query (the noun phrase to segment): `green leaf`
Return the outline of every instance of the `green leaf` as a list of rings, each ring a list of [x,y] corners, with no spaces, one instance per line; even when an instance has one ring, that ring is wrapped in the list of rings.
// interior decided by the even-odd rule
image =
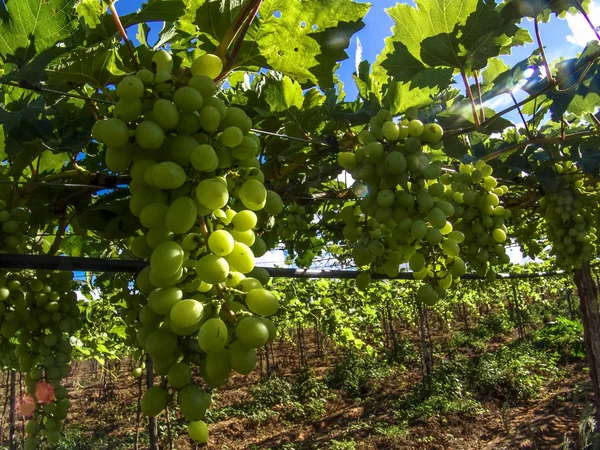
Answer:
[[[69,37],[77,27],[77,15],[72,1],[66,0],[5,0],[7,11],[7,19],[0,21],[0,62],[16,64],[20,68],[37,54],[52,48],[59,42]]]
[[[410,81],[414,75],[430,67],[448,67],[464,71],[469,74],[474,70],[485,67],[489,58],[507,52],[512,45],[521,45],[532,40],[515,25],[516,20],[498,10],[493,1],[469,0],[458,2],[451,0],[421,0],[416,3],[418,7],[414,8],[406,4],[399,4],[386,10],[395,23],[392,36],[386,39],[386,46],[378,61],[388,74],[395,77],[399,81]]]
[[[99,45],[92,48],[80,48],[66,55],[48,68],[49,82],[59,84],[67,83],[88,84],[96,88],[102,89],[107,85],[115,82],[127,73],[127,69],[121,60],[118,53],[118,49],[111,46]]]
[[[365,26],[362,19],[370,8],[369,4],[361,4],[348,0],[306,0],[301,2],[285,0],[265,0],[259,11],[259,15],[254,21],[248,33],[240,53],[238,65],[244,67],[267,67],[280,72],[296,80],[304,86],[316,84],[324,89],[334,87],[333,73],[339,61],[349,58],[345,50],[349,45],[351,36]]]
[[[301,86],[296,82],[287,77],[283,77],[281,81],[270,81],[265,88],[265,100],[269,105],[272,112],[280,112],[288,110],[293,107],[301,110],[303,103],[303,95]]]
[[[80,0],[77,4],[75,8],[77,13],[83,20],[86,25],[91,28],[95,28],[97,26],[101,23],[101,17],[105,15],[106,9],[103,2],[100,2],[96,0]]]

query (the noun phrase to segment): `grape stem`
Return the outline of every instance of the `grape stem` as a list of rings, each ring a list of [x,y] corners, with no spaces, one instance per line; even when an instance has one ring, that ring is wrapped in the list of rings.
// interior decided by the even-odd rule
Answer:
[[[128,37],[126,32],[122,24],[119,16],[117,12],[113,1],[110,1],[108,4],[109,9],[113,18],[115,24],[122,38],[123,39],[132,58],[136,71],[140,71],[140,67],[136,57],[134,49],[132,44]]]
[[[227,51],[246,22],[248,22],[249,18],[254,17],[255,13],[251,15],[254,10],[256,5],[260,5],[263,0],[248,0],[243,6],[235,21],[231,25],[215,51],[216,55],[223,59]]]
[[[480,109],[480,118],[481,122],[485,122],[485,113],[483,104],[482,95],[481,85],[479,79],[479,71],[474,71],[474,76],[477,89],[478,93],[478,97]]]
[[[236,42],[229,56],[226,56],[227,62],[222,72],[215,80],[215,82],[220,82],[227,76],[234,66],[242,46],[245,37],[262,3],[262,0],[255,0],[256,3],[238,30],[239,32],[235,35]],[[248,5],[252,4],[252,1],[247,4]],[[239,16],[243,16],[241,12]]]
[[[64,210],[63,213],[59,219],[58,224],[58,229],[53,242],[50,248],[47,253],[48,256],[53,256],[57,253],[59,249],[66,231],[68,224],[68,218]]]
[[[546,76],[548,80],[548,84],[552,86],[555,85],[555,81],[552,76],[547,58],[545,52],[540,33],[539,26],[539,21],[537,15],[534,20],[534,25],[536,38],[546,73]]]
[[[464,83],[469,100],[471,104],[473,116],[474,121],[476,130],[480,125],[477,109],[471,88],[466,75],[464,69],[461,69],[461,76]]]
[[[532,136],[529,129],[527,122],[522,112],[520,107],[517,107],[517,110],[520,117],[523,123],[525,131],[529,140],[532,140]],[[510,96],[513,101],[516,106],[518,103],[513,93],[511,92],[510,91]]]

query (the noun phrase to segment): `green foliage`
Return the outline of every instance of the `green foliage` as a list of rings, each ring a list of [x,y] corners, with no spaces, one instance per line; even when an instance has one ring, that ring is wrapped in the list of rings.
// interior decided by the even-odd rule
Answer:
[[[562,361],[582,360],[585,356],[585,350],[583,340],[583,326],[580,321],[575,321],[562,317],[557,317],[555,321],[549,323],[537,330],[532,338],[535,345],[549,352],[557,353]]]
[[[327,384],[330,388],[343,390],[348,395],[355,398],[363,396],[369,392],[374,388],[375,383],[390,373],[391,368],[386,366],[376,358],[349,352],[332,370],[327,376]]]
[[[494,398],[511,402],[519,402],[535,397],[544,385],[545,381],[555,375],[557,370],[556,359],[544,351],[537,349],[529,342],[523,342],[502,348],[494,352],[485,354],[476,358],[468,373],[471,387],[480,398]]]

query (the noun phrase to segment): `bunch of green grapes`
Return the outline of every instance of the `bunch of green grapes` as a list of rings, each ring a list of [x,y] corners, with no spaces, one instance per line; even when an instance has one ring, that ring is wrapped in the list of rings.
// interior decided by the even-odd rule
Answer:
[[[59,439],[62,422],[66,417],[70,404],[65,387],[61,386],[61,380],[67,377],[71,370],[70,362],[72,351],[70,336],[81,328],[82,324],[77,296],[74,291],[73,276],[72,272],[60,272],[48,273],[38,270],[35,275],[27,271],[14,273],[3,270],[0,274],[0,332],[5,339],[15,342],[15,353],[20,371],[24,372],[28,396],[22,400],[22,414],[31,416],[26,428],[25,450],[39,448],[40,436],[49,443],[56,443]]]
[[[431,150],[440,148],[443,131],[439,124],[424,124],[416,118],[417,110],[409,110],[399,123],[394,122],[388,110],[381,110],[370,122],[368,130],[363,130],[358,137],[361,146],[354,152],[341,152],[337,161],[357,182],[353,188],[360,201],[346,205],[339,213],[344,224],[343,235],[351,244],[355,265],[393,277],[397,275],[401,264],[408,263],[416,279],[425,281],[418,290],[418,298],[428,304],[434,304],[466,271],[466,262],[461,256],[461,245],[466,239],[464,233],[453,228],[459,218],[456,209],[461,213],[460,195],[471,183],[466,180],[446,182],[451,176],[443,173],[443,161],[433,157]],[[360,289],[369,283],[370,275],[366,271],[357,278],[357,285]]]
[[[38,231],[30,227],[29,222],[31,217],[31,213],[29,209],[25,207],[21,207],[9,208],[5,201],[0,200],[0,253],[22,254],[27,252],[31,241],[30,237],[30,233]]]
[[[464,240],[460,243],[464,252],[462,257],[465,261],[479,276],[484,277],[491,281],[497,277],[494,267],[510,263],[510,257],[506,254],[507,228],[504,221],[511,216],[511,211],[504,208],[501,204],[501,197],[508,192],[508,187],[504,185],[498,186],[496,180],[492,175],[493,169],[483,161],[478,161],[474,164],[460,164],[458,172],[442,175],[441,180],[443,184],[451,186],[455,211],[452,219],[454,230],[463,234]]]
[[[556,261],[559,266],[567,269],[581,267],[582,262],[591,260],[596,250],[597,228],[598,218],[595,214],[600,196],[584,184],[584,176],[571,161],[555,164],[555,169],[561,178],[557,191],[545,194],[540,201],[540,212],[545,219],[546,233],[551,245],[551,251],[556,257]]]
[[[136,285],[144,296],[134,296],[128,304],[138,315],[130,318],[137,345],[151,356],[156,374],[166,376],[168,383],[148,389],[142,400],[142,411],[150,417],[159,414],[176,395],[178,407],[189,423],[189,435],[198,443],[206,442],[208,435],[203,419],[210,402],[209,389],[222,385],[233,371],[242,374],[249,374],[256,367],[256,350],[275,337],[275,327],[267,317],[277,313],[280,300],[264,286],[270,281],[267,272],[254,267],[255,254],[264,254],[267,246],[255,232],[261,211],[276,213],[282,209],[281,198],[266,190],[258,157],[260,141],[251,131],[252,121],[242,109],[227,106],[217,95],[217,86],[213,80],[222,70],[222,61],[214,55],[204,55],[195,60],[187,78],[172,78],[172,59],[165,50],[153,56],[153,70],[143,69],[122,79],[117,86],[118,101],[111,118],[97,122],[92,131],[93,137],[105,145],[106,166],[112,171],[130,173],[131,212],[140,219],[144,232],[131,240],[130,249],[137,257],[149,260],[150,265],[138,274]],[[207,390],[192,381],[191,368],[198,365]]]

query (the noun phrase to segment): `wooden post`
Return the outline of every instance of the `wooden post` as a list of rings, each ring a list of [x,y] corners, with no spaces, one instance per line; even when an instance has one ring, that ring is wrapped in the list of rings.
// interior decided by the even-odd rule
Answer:
[[[580,309],[584,331],[584,343],[586,351],[587,360],[590,371],[590,378],[594,394],[595,416],[597,423],[600,423],[600,313],[597,295],[598,292],[591,274],[589,262],[585,261],[580,268],[575,270],[574,279],[580,300]]]
[[[149,423],[148,427],[149,437],[149,450],[159,450],[158,433],[158,429],[156,417],[149,417]],[[148,390],[154,386],[154,380],[153,363],[151,358],[148,354],[146,357],[146,384]]]

